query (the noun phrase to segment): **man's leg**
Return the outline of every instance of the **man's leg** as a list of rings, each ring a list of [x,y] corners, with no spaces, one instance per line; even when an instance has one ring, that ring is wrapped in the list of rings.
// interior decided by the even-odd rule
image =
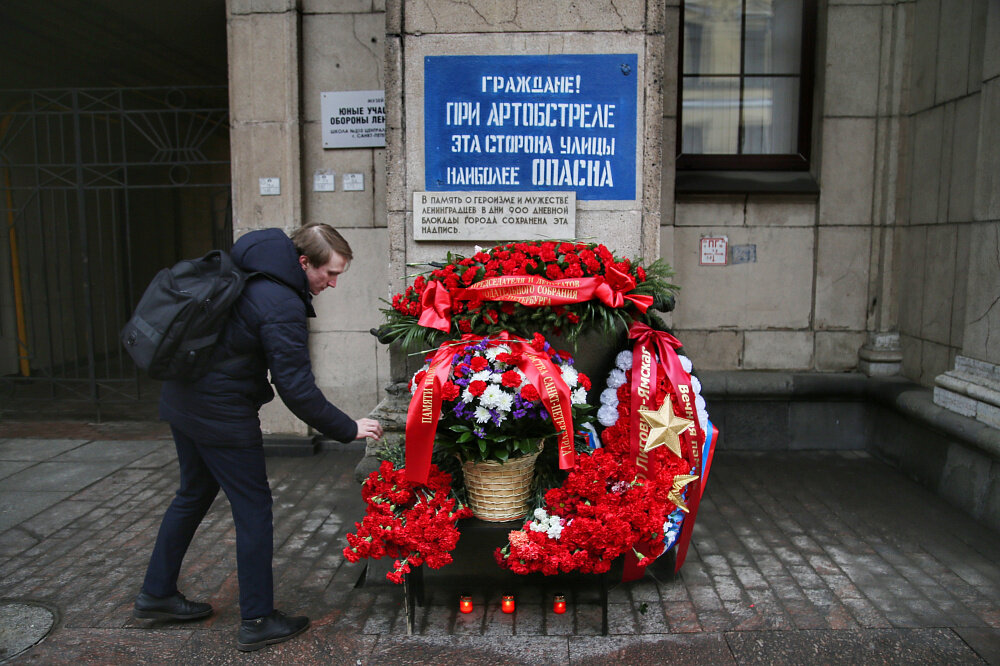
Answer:
[[[178,594],[177,581],[183,559],[195,532],[211,505],[218,492],[219,486],[198,451],[194,442],[176,429],[172,429],[180,468],[180,486],[163,518],[147,570],[142,591],[159,599]]]
[[[243,448],[210,447],[199,445],[201,455],[228,498],[231,506],[236,529],[238,576],[241,614],[243,619],[257,618],[269,615],[273,612],[273,589],[272,566],[273,541],[272,498],[267,478],[265,459],[262,446]]]

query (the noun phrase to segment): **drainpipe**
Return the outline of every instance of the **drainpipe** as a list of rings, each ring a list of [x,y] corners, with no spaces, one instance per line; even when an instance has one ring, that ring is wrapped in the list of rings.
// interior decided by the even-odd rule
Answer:
[[[21,376],[28,377],[31,375],[28,352],[26,323],[17,238],[14,214],[12,191],[9,169],[3,165],[4,184],[7,213],[8,231],[14,294],[19,365]],[[0,137],[6,134],[12,117],[8,114],[0,123]]]

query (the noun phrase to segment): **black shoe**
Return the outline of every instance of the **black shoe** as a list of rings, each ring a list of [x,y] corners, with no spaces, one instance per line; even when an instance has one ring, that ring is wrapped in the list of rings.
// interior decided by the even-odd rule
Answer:
[[[239,630],[237,648],[242,651],[254,651],[270,645],[283,642],[301,634],[309,627],[310,622],[307,616],[287,616],[280,611],[274,610],[271,615],[249,620],[243,620]]]
[[[163,598],[156,597],[144,592],[140,592],[135,601],[133,612],[133,617],[141,619],[176,620],[192,620],[207,617],[214,611],[209,603],[193,602],[188,600],[179,592],[171,596]]]

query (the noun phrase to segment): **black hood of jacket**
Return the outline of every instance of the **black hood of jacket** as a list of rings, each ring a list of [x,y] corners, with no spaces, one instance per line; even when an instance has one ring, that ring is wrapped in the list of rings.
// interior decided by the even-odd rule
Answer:
[[[304,301],[308,317],[315,317],[315,312],[311,303],[312,296],[309,291],[307,277],[299,262],[299,255],[291,239],[280,229],[270,228],[247,233],[236,241],[230,253],[236,264],[244,271],[262,273],[294,290]]]

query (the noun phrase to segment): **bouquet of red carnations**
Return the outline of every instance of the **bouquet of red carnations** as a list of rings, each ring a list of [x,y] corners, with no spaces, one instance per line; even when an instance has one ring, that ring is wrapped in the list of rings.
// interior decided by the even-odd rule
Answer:
[[[395,469],[391,462],[383,461],[379,469],[369,475],[362,488],[362,496],[367,505],[366,514],[361,523],[355,523],[357,532],[347,534],[348,545],[343,552],[347,561],[356,562],[362,558],[378,559],[386,556],[395,558],[393,570],[386,575],[391,582],[402,583],[404,574],[423,564],[435,569],[440,568],[452,561],[451,552],[457,544],[460,535],[456,526],[457,520],[472,516],[471,510],[459,502],[452,492],[452,477],[432,464],[426,485],[419,485],[407,480],[403,469]]]
[[[568,476],[562,486],[549,490],[545,496],[545,508],[536,509],[532,519],[520,530],[510,532],[508,545],[496,550],[495,556],[499,565],[519,574],[538,572],[548,575],[575,571],[583,573],[602,573],[609,570],[613,561],[627,552],[634,551],[641,567],[645,566],[662,552],[664,521],[676,507],[671,497],[675,475],[687,473],[687,464],[679,458],[664,463],[653,478],[640,478],[636,466],[618,453],[602,448],[589,455],[580,456],[578,465]],[[650,544],[651,552],[639,553],[635,548],[642,541]]]
[[[399,341],[406,350],[421,344],[435,346],[442,340],[472,332],[483,335],[506,331],[526,338],[536,331],[548,335],[562,335],[572,343],[585,331],[596,330],[611,334],[619,324],[627,324],[633,320],[649,321],[654,317],[649,308],[665,311],[672,309],[675,286],[668,281],[673,271],[660,259],[646,266],[630,259],[617,257],[603,244],[549,240],[508,243],[477,251],[471,258],[448,254],[447,263],[438,265],[426,275],[418,275],[412,284],[392,298],[391,307],[382,310],[387,322],[377,330],[381,342]]]

